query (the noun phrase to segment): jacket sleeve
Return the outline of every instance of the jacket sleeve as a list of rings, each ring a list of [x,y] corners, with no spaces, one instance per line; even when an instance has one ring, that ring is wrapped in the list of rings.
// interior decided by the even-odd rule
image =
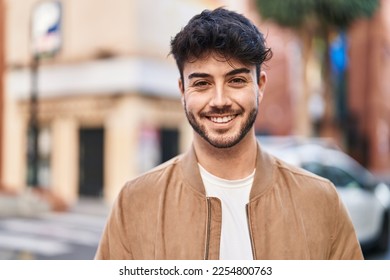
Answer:
[[[126,226],[124,223],[123,192],[121,192],[115,202],[113,206],[107,222],[95,256],[95,260],[116,260],[133,259],[132,255],[130,251],[129,244],[126,232]]]
[[[337,260],[362,260],[363,256],[361,248],[353,225],[348,212],[346,208],[340,198],[338,196],[337,202],[335,208],[335,225],[334,232],[332,236],[332,246],[330,254],[330,259]]]

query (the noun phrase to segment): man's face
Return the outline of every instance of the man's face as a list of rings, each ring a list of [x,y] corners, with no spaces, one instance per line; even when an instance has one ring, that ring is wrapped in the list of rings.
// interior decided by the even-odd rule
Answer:
[[[257,114],[259,104],[262,98],[266,79],[265,73],[261,71],[259,82],[257,84],[256,73],[256,67],[244,65],[236,60],[232,60],[228,62],[215,55],[210,55],[202,59],[199,59],[194,62],[187,62],[184,66],[183,72],[184,86],[180,79],[179,84],[182,94],[183,105],[190,124],[197,133],[195,137],[200,137],[216,148],[228,148],[232,147],[238,143],[252,130]]]

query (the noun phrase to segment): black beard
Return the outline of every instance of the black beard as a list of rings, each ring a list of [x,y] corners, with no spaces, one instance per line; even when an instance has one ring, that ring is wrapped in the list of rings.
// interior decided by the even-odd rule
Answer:
[[[240,142],[247,134],[251,129],[255,123],[258,112],[258,107],[254,108],[250,113],[246,121],[242,127],[239,133],[236,137],[232,137],[227,139],[220,139],[215,140],[211,139],[207,132],[205,127],[197,122],[195,117],[192,113],[188,112],[186,107],[186,103],[184,100],[184,107],[187,118],[190,124],[195,131],[205,140],[214,147],[222,149],[225,148],[230,148],[234,146]],[[219,111],[230,112],[229,110],[218,109]],[[200,114],[204,116],[206,114]]]

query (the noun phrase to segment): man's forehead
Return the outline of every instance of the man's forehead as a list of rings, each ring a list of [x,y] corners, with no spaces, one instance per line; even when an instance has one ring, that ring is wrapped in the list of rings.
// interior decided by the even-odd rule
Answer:
[[[229,73],[235,70],[246,69],[250,71],[238,71],[241,72],[255,72],[255,65],[248,65],[243,63],[236,59],[227,59],[223,57],[219,56],[212,56],[204,56],[200,58],[196,59],[192,59],[183,64],[183,70],[186,74],[190,74],[190,72],[208,73],[212,72],[225,73]]]

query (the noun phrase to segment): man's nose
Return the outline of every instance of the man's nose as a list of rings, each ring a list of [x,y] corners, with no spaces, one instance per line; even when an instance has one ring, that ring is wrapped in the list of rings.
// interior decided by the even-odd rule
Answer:
[[[231,100],[229,96],[227,91],[225,90],[224,89],[222,85],[220,86],[217,85],[212,92],[212,96],[210,100],[210,106],[217,107],[221,107],[230,106],[231,104]]]

